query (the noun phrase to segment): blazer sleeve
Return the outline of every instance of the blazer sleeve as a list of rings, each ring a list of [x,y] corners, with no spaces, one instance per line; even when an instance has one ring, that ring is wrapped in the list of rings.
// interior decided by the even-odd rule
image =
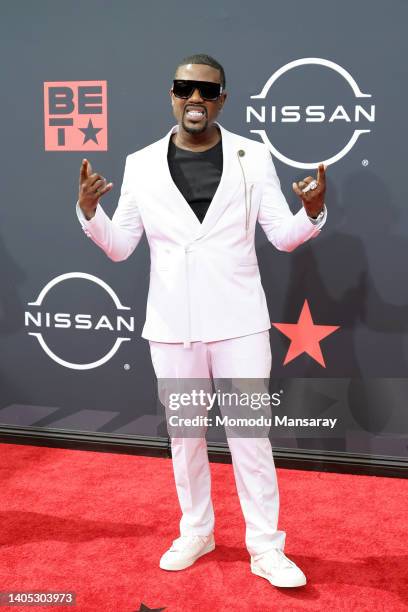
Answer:
[[[130,159],[127,155],[119,202],[111,220],[98,202],[95,215],[91,220],[87,220],[77,202],[76,211],[79,220],[86,235],[98,245],[106,254],[109,258],[116,262],[125,260],[131,255],[139,242],[144,230],[141,216],[132,181],[132,167],[135,162],[134,158]]]
[[[279,250],[288,252],[292,251],[301,244],[312,238],[316,237],[319,233],[326,220],[327,215],[326,210],[322,220],[317,224],[312,222],[308,216],[303,206],[296,214],[292,213],[281,189],[280,184],[270,152],[266,148],[264,184],[261,202],[258,214],[258,221],[262,227],[269,241]]]

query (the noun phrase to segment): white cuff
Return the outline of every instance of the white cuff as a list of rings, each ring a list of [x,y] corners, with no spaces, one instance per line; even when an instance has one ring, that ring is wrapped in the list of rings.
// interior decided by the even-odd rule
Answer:
[[[96,216],[99,205],[99,202],[98,202],[94,217],[92,219],[88,220],[85,216],[79,204],[79,202],[77,202],[76,207],[76,213],[79,221],[86,235],[89,236],[90,234],[87,228],[92,226],[92,224]]]
[[[317,218],[313,218],[308,215],[308,218],[313,225],[318,229],[319,229],[323,226],[326,221],[327,217],[327,210],[325,205],[324,203],[323,209],[319,214]]]

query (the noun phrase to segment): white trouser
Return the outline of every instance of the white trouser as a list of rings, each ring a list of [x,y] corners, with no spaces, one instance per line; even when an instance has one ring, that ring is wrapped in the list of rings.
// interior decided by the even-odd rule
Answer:
[[[271,354],[268,330],[259,333],[213,342],[192,342],[190,348],[184,348],[182,343],[165,343],[150,341],[152,362],[157,378],[198,378],[202,379],[219,378],[269,378],[271,367]],[[229,437],[228,442],[232,458],[235,480],[241,507],[246,524],[246,546],[251,555],[261,554],[272,548],[284,548],[285,532],[277,530],[279,507],[279,495],[275,467],[269,437],[251,438]],[[173,437],[171,441],[173,468],[178,497],[182,513],[180,524],[180,535],[208,535],[213,531],[215,519],[211,497],[211,480],[206,439],[202,437]]]

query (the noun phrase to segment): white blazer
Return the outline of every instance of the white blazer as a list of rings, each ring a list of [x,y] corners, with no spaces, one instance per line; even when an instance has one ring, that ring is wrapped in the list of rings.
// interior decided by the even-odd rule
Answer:
[[[193,341],[216,341],[264,331],[271,327],[265,294],[262,286],[254,244],[255,227],[257,220],[274,246],[281,251],[290,251],[319,233],[326,217],[317,225],[311,222],[303,207],[293,216],[283,194],[270,153],[264,144],[230,132],[217,123],[222,136],[223,170],[219,185],[202,223],[198,219],[172,180],[167,159],[169,136],[178,130],[177,124],[161,139],[127,157],[119,202],[113,217],[109,218],[98,202],[95,216],[88,222],[77,204],[77,215],[86,234],[114,261],[123,261],[131,255],[145,230],[150,249],[150,282],[145,323],[142,332],[142,338],[163,342],[183,342],[186,347]]]

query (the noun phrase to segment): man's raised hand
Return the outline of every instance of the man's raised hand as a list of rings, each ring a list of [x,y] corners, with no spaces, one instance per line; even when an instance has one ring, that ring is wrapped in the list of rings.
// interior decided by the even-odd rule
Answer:
[[[95,215],[95,213],[99,198],[112,189],[113,183],[107,183],[106,179],[97,173],[92,173],[92,168],[90,163],[87,159],[83,159],[80,170],[79,183],[79,193],[78,198],[79,204],[86,218],[89,220]]]
[[[299,196],[308,215],[314,218],[323,210],[326,187],[326,181],[325,168],[324,164],[319,164],[317,171],[317,176],[315,180],[311,175],[298,182],[294,182],[292,185],[294,192]],[[311,188],[304,191],[308,187],[310,183],[312,183]]]

